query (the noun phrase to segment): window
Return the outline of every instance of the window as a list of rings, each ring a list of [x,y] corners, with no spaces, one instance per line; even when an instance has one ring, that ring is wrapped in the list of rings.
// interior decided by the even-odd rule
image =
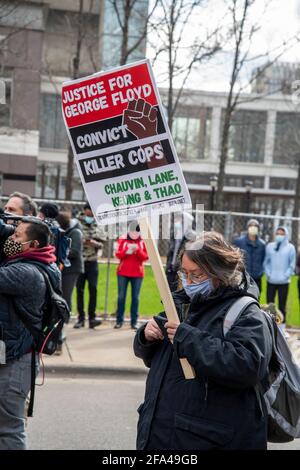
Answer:
[[[270,189],[290,190],[295,190],[296,188],[296,181],[295,179],[287,178],[279,178],[274,177],[270,178]]]
[[[39,162],[37,166],[36,188],[35,197],[41,198],[58,199],[65,199],[65,189],[67,170],[67,164],[63,163],[45,162]],[[72,198],[75,200],[85,200],[85,195],[84,190],[78,173],[76,165],[74,165],[73,190]]]
[[[0,100],[0,126],[8,126],[10,125],[11,103],[11,97],[12,87],[11,82],[12,81],[1,78],[0,80],[1,82],[0,87],[1,85],[0,91],[1,95]],[[3,97],[2,95],[3,92]]]
[[[276,116],[275,142],[273,159],[274,163],[283,164],[291,166],[299,162],[300,156],[300,113],[284,113],[278,112]]]
[[[174,119],[172,133],[177,151],[179,156],[182,160],[189,160],[205,159],[209,158],[210,142],[211,110],[206,108],[195,111],[187,110],[180,110]]]
[[[206,185],[210,185],[210,178],[215,175],[208,173],[196,172],[192,173],[188,172],[184,172],[184,176],[187,184],[193,184]]]
[[[119,21],[111,0],[106,0],[104,8],[103,28],[102,49],[102,67],[110,67],[119,65],[121,56],[122,33]],[[128,49],[134,48],[127,61],[141,60],[145,57],[146,41],[144,37],[145,23],[148,13],[148,0],[133,0],[128,6],[132,5],[128,22]],[[116,2],[117,7],[121,23],[124,27],[125,19],[125,8],[126,2]],[[139,44],[136,44],[141,37],[143,38]]]
[[[258,111],[239,110],[234,113],[230,129],[228,153],[228,159],[232,161],[249,162],[264,162],[265,135],[266,131],[267,113]]]
[[[61,104],[61,98],[59,95],[44,93],[41,98],[40,115],[40,147],[56,149],[63,149],[67,148],[67,135],[62,115]]]
[[[242,188],[246,186],[247,182],[247,181],[251,181],[253,185],[253,189],[258,188],[263,188],[264,186],[264,177],[260,177],[256,176],[256,177],[251,176],[239,175],[225,175],[225,186],[235,187],[239,187]]]

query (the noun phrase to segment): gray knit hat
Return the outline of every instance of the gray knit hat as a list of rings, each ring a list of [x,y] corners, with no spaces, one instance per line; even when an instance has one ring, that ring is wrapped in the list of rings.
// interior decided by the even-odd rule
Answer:
[[[250,219],[247,224],[247,227],[251,226],[249,225],[254,225],[258,227],[259,227],[259,223],[258,220],[254,219]]]

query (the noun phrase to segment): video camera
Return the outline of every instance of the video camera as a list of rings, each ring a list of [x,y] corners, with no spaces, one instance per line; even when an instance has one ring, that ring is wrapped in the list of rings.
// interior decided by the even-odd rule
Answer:
[[[17,222],[22,220],[23,216],[16,215],[5,212],[1,207],[0,209],[0,262],[2,261],[3,255],[3,245],[7,238],[11,236],[15,231]],[[12,221],[12,223],[7,223],[8,221]]]
[[[4,209],[0,208],[0,218],[6,222],[9,220],[15,221],[19,221],[23,219],[25,217],[23,216],[12,214],[3,210]]]

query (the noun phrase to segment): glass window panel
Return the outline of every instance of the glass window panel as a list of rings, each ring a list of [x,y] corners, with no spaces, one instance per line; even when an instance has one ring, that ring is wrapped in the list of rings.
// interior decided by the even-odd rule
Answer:
[[[0,126],[9,126],[10,124],[11,103],[11,92],[12,88],[11,81],[4,80],[5,84],[5,103],[0,103]]]
[[[275,140],[273,159],[274,163],[283,164],[290,166],[292,166],[299,161],[300,155],[300,113],[285,113],[277,112],[276,117]]]
[[[57,95],[46,93],[42,94],[40,110],[40,147],[45,148],[63,149],[67,148],[68,141],[65,126],[63,120],[61,108],[61,97]]]
[[[238,110],[233,115],[230,131],[228,149],[228,159],[233,161],[252,162],[263,162],[264,160],[265,137],[266,131],[267,113],[258,111]]]
[[[184,117],[176,117],[174,120],[172,132],[178,154],[181,158],[186,158],[186,145],[187,127],[188,119]]]
[[[187,143],[186,147],[187,157],[190,160],[198,159],[197,158],[199,154],[199,139],[200,123],[200,119],[190,118],[187,122]]]

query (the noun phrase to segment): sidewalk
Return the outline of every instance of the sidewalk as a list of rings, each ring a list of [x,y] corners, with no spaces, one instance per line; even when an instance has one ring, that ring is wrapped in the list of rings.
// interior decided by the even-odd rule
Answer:
[[[133,352],[133,340],[135,335],[135,331],[130,329],[130,325],[125,324],[122,328],[117,330],[113,328],[115,322],[105,321],[98,327],[94,329],[90,329],[86,327],[78,329],[73,329],[73,321],[65,327],[65,331],[67,338],[66,344],[63,344],[63,353],[59,356],[55,355],[51,356],[44,355],[43,358],[46,372],[58,373],[61,375],[92,374],[96,375],[100,373],[137,374],[147,374],[147,369],[144,365],[142,360],[136,358]]]
[[[94,329],[85,328],[77,329],[73,328],[73,322],[66,326],[67,343],[63,345],[63,355],[43,356],[46,373],[55,373],[63,376],[88,374],[97,376],[99,374],[138,374],[145,376],[148,370],[144,365],[142,361],[134,356],[133,349],[133,340],[136,333],[130,329],[129,324],[125,324],[122,328],[117,330],[113,328],[115,322],[109,321],[105,321],[98,327]],[[297,363],[300,367],[300,338],[300,331],[292,330],[288,341]]]

